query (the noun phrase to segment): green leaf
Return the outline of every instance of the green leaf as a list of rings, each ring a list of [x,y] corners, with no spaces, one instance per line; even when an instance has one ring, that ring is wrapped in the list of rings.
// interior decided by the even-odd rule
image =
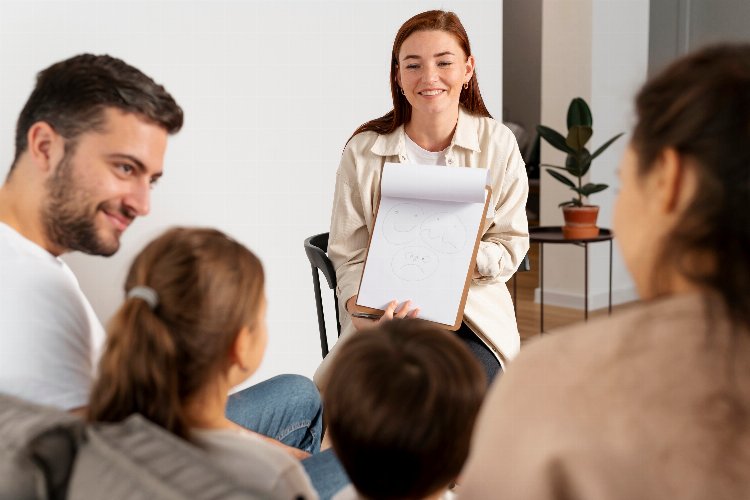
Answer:
[[[566,171],[573,177],[577,178],[581,177],[581,165],[577,155],[569,155],[566,159]]]
[[[576,151],[581,151],[582,149],[591,137],[593,133],[592,127],[580,126],[573,126],[569,131],[566,140],[566,144]]]
[[[560,182],[568,186],[573,189],[577,189],[575,183],[563,175],[559,173],[552,170],[546,169],[547,173]]]
[[[561,134],[550,128],[542,125],[538,125],[537,128],[539,135],[555,148],[569,154],[574,154],[575,150],[571,149],[566,143],[566,139]]]
[[[585,101],[582,98],[578,97],[571,101],[568,109],[567,120],[567,127],[570,129],[576,126],[580,126],[593,127],[593,121],[591,112]]]
[[[602,153],[615,141],[625,133],[619,133],[606,142],[601,146],[591,155],[591,159],[593,160],[594,159]]]
[[[580,168],[581,176],[586,175],[592,163],[592,159],[588,149],[584,148],[580,155]]]
[[[586,185],[582,186],[580,190],[580,194],[587,197],[593,194],[604,190],[608,188],[608,184],[601,184],[587,183]]]
[[[540,167],[552,168],[562,170],[567,170],[566,168],[561,166],[549,164],[540,164]]]

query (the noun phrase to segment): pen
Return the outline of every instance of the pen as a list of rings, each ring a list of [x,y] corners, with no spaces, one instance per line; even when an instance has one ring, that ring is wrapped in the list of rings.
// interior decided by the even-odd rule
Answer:
[[[353,317],[362,318],[366,319],[379,320],[382,316],[382,314],[378,314],[359,312],[354,312],[350,314]]]

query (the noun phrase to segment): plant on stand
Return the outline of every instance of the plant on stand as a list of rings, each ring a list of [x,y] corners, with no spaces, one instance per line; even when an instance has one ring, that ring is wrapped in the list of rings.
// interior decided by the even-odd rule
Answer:
[[[542,125],[537,126],[538,134],[553,147],[567,154],[564,167],[555,165],[541,164],[551,176],[568,187],[578,195],[572,199],[561,203],[565,220],[563,231],[564,237],[568,239],[584,239],[598,237],[599,229],[596,225],[599,207],[583,203],[587,197],[608,188],[607,184],[590,183],[583,184],[583,178],[589,170],[593,161],[624,133],[617,134],[592,153],[585,146],[593,134],[591,110],[583,98],[577,97],[572,100],[569,106],[567,116],[567,137],[550,128]],[[573,177],[575,181],[557,171],[561,170]]]

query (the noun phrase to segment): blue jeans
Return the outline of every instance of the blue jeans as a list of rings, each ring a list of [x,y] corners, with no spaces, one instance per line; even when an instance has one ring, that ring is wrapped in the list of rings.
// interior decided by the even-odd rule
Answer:
[[[322,402],[316,386],[307,378],[297,375],[280,375],[250,387],[229,397],[226,410],[226,417],[241,426],[277,440],[285,444],[310,453],[319,452],[322,430]]]
[[[322,402],[316,386],[311,380],[299,375],[279,375],[230,396],[227,404],[226,417],[243,427],[273,438],[285,444],[314,454],[302,462],[313,484],[322,500],[329,498],[349,482],[348,478],[337,458],[330,450],[319,454],[322,431]]]

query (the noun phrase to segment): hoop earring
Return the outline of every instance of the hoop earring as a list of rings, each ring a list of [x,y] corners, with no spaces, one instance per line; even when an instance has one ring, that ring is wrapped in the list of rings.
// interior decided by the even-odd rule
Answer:
[[[399,87],[400,91],[402,95],[405,95],[405,93],[402,87]]]
[[[465,82],[463,86],[463,87],[464,90],[468,90],[469,87],[469,83],[467,82]]]

